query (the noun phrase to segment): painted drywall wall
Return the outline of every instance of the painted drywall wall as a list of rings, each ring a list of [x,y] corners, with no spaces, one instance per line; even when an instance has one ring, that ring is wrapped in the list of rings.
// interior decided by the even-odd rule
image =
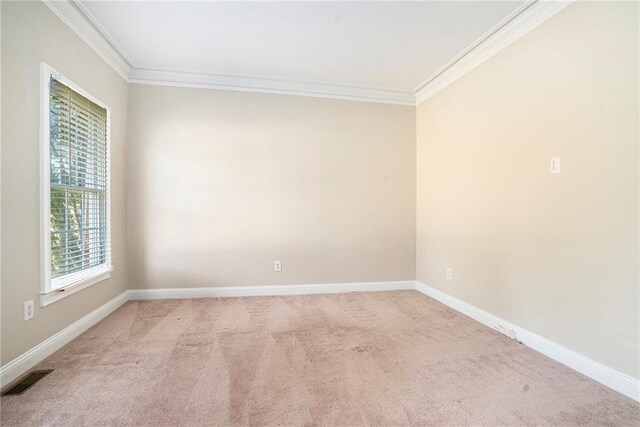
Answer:
[[[125,146],[128,84],[41,2],[13,2],[1,1],[2,59],[2,214],[2,311],[2,324],[1,361],[3,365],[101,305],[128,288],[126,276]],[[42,60],[47,63],[111,107],[112,221],[112,237],[114,270],[110,278],[43,308],[39,307],[40,280],[39,193],[39,65]],[[23,322],[23,302],[33,299],[36,307],[34,319]]]
[[[129,95],[128,174],[128,250],[131,284],[135,288],[190,287],[409,280],[415,279],[415,107],[293,96],[131,84]],[[274,260],[283,262],[282,272],[274,272]]]
[[[431,286],[634,377],[639,378],[639,155],[639,54],[638,3],[577,2],[547,22],[417,107],[417,280]],[[549,174],[551,157],[561,157],[561,174]],[[452,268],[452,280],[446,280],[446,268]]]

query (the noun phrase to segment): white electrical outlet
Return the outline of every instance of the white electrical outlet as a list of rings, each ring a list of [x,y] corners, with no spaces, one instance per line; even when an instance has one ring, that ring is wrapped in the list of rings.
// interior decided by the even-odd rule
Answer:
[[[31,320],[34,316],[34,304],[33,300],[29,300],[24,303],[24,321]]]
[[[283,271],[282,270],[282,261],[281,261],[277,260],[279,261],[274,261],[274,271],[279,272]]]
[[[446,271],[446,277],[448,280],[452,280],[452,270],[451,268],[447,268]]]
[[[552,174],[556,174],[560,173],[560,157],[550,158],[550,173]]]

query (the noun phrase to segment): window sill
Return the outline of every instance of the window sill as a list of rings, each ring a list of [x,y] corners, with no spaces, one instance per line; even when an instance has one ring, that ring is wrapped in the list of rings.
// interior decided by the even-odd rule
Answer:
[[[45,293],[41,293],[40,300],[40,306],[44,307],[91,286],[109,278],[112,269],[105,269],[91,276],[86,277],[79,281],[68,285],[62,288],[56,289]]]

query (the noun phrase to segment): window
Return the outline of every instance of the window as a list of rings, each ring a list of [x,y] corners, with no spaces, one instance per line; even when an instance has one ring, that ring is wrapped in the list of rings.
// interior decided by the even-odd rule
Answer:
[[[41,304],[46,305],[108,277],[111,270],[109,195],[109,109],[46,64],[42,64],[42,130],[41,134],[42,204],[42,261],[43,279]]]

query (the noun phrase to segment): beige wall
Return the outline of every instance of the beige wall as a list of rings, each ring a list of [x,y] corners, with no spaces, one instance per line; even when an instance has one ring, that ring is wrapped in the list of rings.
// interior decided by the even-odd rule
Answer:
[[[140,85],[130,85],[128,156],[128,239],[131,286],[135,288],[185,287],[407,280],[415,279],[415,107],[280,95]],[[283,272],[273,272],[273,260],[283,261]]]
[[[418,107],[417,114],[417,279],[538,334],[632,376],[639,378],[639,134],[638,3],[584,3],[573,5]],[[561,156],[561,175],[549,174],[550,157]],[[446,280],[446,267],[453,268],[453,281]]]
[[[639,377],[639,163],[638,3],[576,3],[417,108],[401,106],[290,96],[127,84],[43,4],[2,2],[2,173],[1,364],[6,363],[128,288],[142,288],[320,283],[417,279],[632,376]],[[112,278],[44,308],[37,307],[34,320],[22,322],[22,302],[39,299],[38,62],[47,62],[112,107],[112,216],[115,271]],[[549,157],[562,157],[562,174],[549,175]],[[272,272],[275,259],[283,260],[283,272]],[[453,268],[453,281],[444,278],[447,267]]]
[[[128,84],[118,75],[41,2],[13,2],[1,1],[2,35],[2,189],[2,275],[1,279],[2,331],[1,364],[6,363],[127,289],[126,270],[125,171],[125,148]],[[39,197],[39,64],[43,60],[112,108],[111,136],[112,152],[112,233],[115,270],[111,278],[43,308],[39,307],[40,278]],[[28,322],[23,321],[23,303],[32,298],[36,304],[35,317]]]

